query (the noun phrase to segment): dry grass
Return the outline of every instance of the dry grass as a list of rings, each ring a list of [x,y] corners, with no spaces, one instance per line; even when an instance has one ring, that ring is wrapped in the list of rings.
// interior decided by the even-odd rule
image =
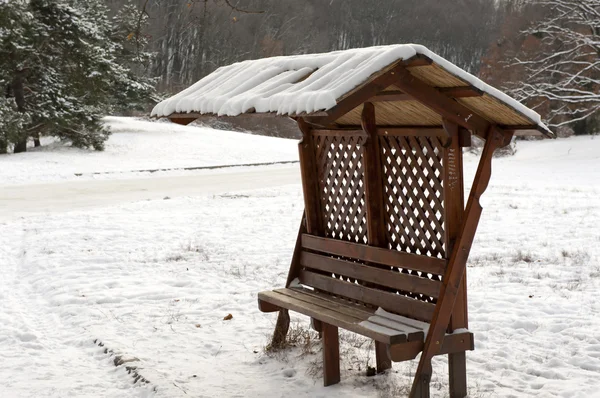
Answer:
[[[284,342],[276,348],[268,344],[265,347],[265,352],[271,355],[275,355],[283,353],[293,348],[299,348],[301,357],[314,354],[320,349],[320,345],[318,333],[304,326],[300,322],[296,321],[290,323],[290,326]],[[269,341],[271,340],[272,336],[268,336]]]

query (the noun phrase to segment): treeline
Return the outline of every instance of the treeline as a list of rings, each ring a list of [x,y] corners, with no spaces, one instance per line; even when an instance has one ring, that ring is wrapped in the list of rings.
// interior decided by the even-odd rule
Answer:
[[[143,33],[149,41],[149,50],[154,52],[155,56],[148,69],[149,75],[158,77],[158,91],[170,93],[175,92],[198,80],[220,66],[243,60],[270,56],[329,51],[360,47],[401,43],[420,43],[473,73],[478,73],[481,60],[497,37],[500,23],[504,20],[509,0],[498,2],[491,0],[462,0],[450,1],[428,0],[313,0],[297,1],[247,0],[234,2],[221,0],[139,0],[140,11],[148,15],[148,27]],[[115,14],[127,0],[109,0],[110,6]]]
[[[101,149],[108,135],[101,122],[102,114],[147,112],[159,98],[177,92],[202,78],[220,66],[243,60],[282,55],[324,52],[360,47],[405,43],[421,43],[461,67],[511,94],[540,112],[553,127],[577,134],[592,133],[600,130],[597,114],[600,104],[600,0],[278,0],[0,0],[0,134],[0,153],[26,151],[28,142],[40,143],[40,136],[54,136],[70,141],[73,145]]]

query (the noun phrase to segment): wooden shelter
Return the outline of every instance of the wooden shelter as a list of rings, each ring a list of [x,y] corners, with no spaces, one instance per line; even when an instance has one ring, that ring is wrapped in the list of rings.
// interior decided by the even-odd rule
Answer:
[[[289,326],[288,309],[311,316],[313,327],[322,334],[325,386],[340,380],[338,337],[339,327],[370,337],[376,341],[377,371],[385,371],[393,362],[412,359],[421,354],[410,397],[428,397],[434,355],[449,354],[450,397],[466,397],[467,391],[465,351],[474,349],[472,333],[468,330],[466,264],[482,210],[479,199],[489,183],[493,151],[508,144],[515,134],[553,135],[533,112],[421,46],[407,45],[354,50],[313,56],[282,57],[239,63],[220,69],[187,90],[156,107],[154,114],[184,125],[207,114],[251,115],[260,114],[284,115],[295,119],[303,135],[299,148],[305,209],[285,288],[259,293],[259,309],[279,314],[272,345],[282,344]],[[486,140],[465,207],[462,148],[470,146],[472,133]]]

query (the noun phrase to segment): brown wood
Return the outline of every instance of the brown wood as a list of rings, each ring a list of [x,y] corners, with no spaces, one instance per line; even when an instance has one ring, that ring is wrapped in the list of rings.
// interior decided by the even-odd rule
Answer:
[[[174,123],[185,126],[197,120],[197,118],[193,117],[183,118],[185,117],[170,117],[169,120]]]
[[[336,384],[340,381],[340,369],[339,346],[338,328],[323,322],[322,340],[323,342],[323,368],[324,386]]]
[[[282,307],[279,312],[275,327],[273,336],[269,347],[276,349],[284,347],[287,336],[289,330],[290,322],[290,318],[288,309]],[[258,305],[261,306],[261,304]]]
[[[474,343],[473,334],[469,332],[464,333],[448,335],[444,336],[439,350],[435,355],[441,355],[455,353],[460,353],[464,354],[466,350],[474,350]],[[423,350],[424,342],[422,341],[410,341],[404,344],[391,346],[391,357],[394,362],[398,362],[413,359]]]
[[[395,90],[388,91],[383,91],[379,93],[369,100],[373,102],[396,101],[414,101],[415,99],[411,96],[401,91]]]
[[[368,102],[363,105],[363,111],[361,117],[361,122],[362,128],[368,136],[368,139],[364,156],[365,164],[365,188],[367,211],[367,236],[369,245],[377,247],[383,247],[387,245],[386,238],[386,223],[385,219],[382,182],[382,177],[381,150],[377,133],[377,126],[375,108],[372,103]],[[389,346],[379,342],[375,342],[376,366],[377,373],[381,373],[392,367],[392,363],[389,352]],[[380,278],[378,282],[387,281],[387,278]],[[387,268],[378,264],[373,264],[376,267]],[[393,275],[389,270],[384,272],[388,275]],[[374,280],[367,280],[369,282],[378,283]],[[365,286],[371,286],[370,283]]]
[[[439,127],[431,127],[416,126],[412,127],[377,127],[377,135],[388,136],[412,136],[435,137],[440,137],[445,135],[444,130]]]
[[[392,361],[390,351],[390,345],[375,341],[376,366],[376,372],[379,374],[384,372],[392,367]]]
[[[473,349],[473,335],[469,332],[451,333],[468,327],[466,263],[481,213],[479,198],[486,188],[491,174],[491,158],[494,150],[508,144],[515,131],[534,129],[545,132],[537,126],[496,126],[456,99],[482,96],[483,92],[472,86],[434,87],[417,78],[418,68],[433,64],[427,57],[419,56],[390,65],[370,77],[369,82],[347,93],[329,110],[293,116],[304,136],[299,146],[306,219],[299,232],[285,289],[259,293],[259,307],[262,311],[279,312],[278,328],[287,332],[288,309],[310,316],[312,326],[323,335],[324,385],[337,383],[340,377],[338,327],[375,339],[377,372],[388,370],[392,361],[409,360],[421,355],[410,397],[430,397],[431,359],[436,355],[449,354],[450,398],[463,397],[467,391],[465,351]],[[376,109],[392,109],[396,106],[382,101],[413,101],[430,108],[423,110],[423,119],[413,121],[414,125],[377,125]],[[464,198],[462,148],[471,145],[471,132],[487,140],[465,209]],[[346,123],[356,124],[359,109],[361,125],[340,125]],[[405,103],[407,110],[415,104]],[[297,278],[301,286],[291,283]],[[285,336],[278,332],[280,342]],[[389,312],[375,311],[380,307]]]
[[[304,198],[306,221],[306,229],[307,233],[322,234],[322,229],[318,215],[321,211],[317,195],[318,183],[316,172],[313,145],[314,147],[311,131],[311,127],[302,119],[298,119],[298,125],[303,134],[303,138],[299,143],[299,155],[301,172],[301,176]]]
[[[443,188],[442,184],[443,168],[439,158],[444,153],[441,143],[437,138],[413,137],[382,137],[381,143],[385,153],[386,165],[386,178],[384,182],[386,193],[386,200],[389,200],[388,211],[388,218],[395,221],[388,227],[389,241],[392,246],[404,251],[435,257],[444,257],[443,208]]]
[[[301,283],[315,288],[327,292],[363,302],[386,309],[392,309],[396,312],[402,315],[427,322],[431,320],[434,310],[433,304],[380,290],[363,286],[338,279],[304,270],[300,274],[300,279]]]
[[[459,138],[458,136],[459,143],[459,147],[463,148],[465,147],[469,147],[472,145],[471,132],[466,129],[463,128],[459,129]]]
[[[502,145],[506,137],[501,131],[493,127],[489,132],[471,190],[465,213],[464,220],[443,279],[443,287],[437,303],[425,344],[419,363],[411,391],[410,398],[423,396],[425,387],[428,388],[432,373],[431,360],[439,351],[441,341],[448,326],[452,312],[464,273],[468,257],[482,211],[479,201],[480,196],[485,192],[491,176],[491,161],[494,150]]]
[[[300,262],[303,267],[326,272],[332,274],[340,275],[361,281],[398,290],[419,293],[437,298],[442,284],[441,282],[408,274],[393,271],[389,266],[385,269],[378,268],[349,261],[337,259],[304,251],[300,256]]]
[[[426,136],[424,137],[446,136],[442,126],[405,126],[401,127],[391,126],[376,126],[377,135],[394,136]],[[358,126],[345,126],[338,128],[331,126],[327,129],[316,129],[312,130],[314,136],[359,136],[367,138],[369,136]]]
[[[285,287],[289,287],[294,279],[298,278],[301,267],[300,260],[302,249],[302,235],[307,232],[306,212],[305,210],[302,217],[297,237],[287,278],[285,285]]]
[[[446,152],[444,159],[446,173],[444,178],[448,185],[445,191],[446,230],[448,246],[448,253],[451,253],[460,231],[464,215],[464,196],[462,150],[463,143],[461,143],[460,131],[457,126],[447,122],[447,126],[452,132],[452,142]],[[448,356],[450,398],[464,398],[467,394],[466,357],[465,352],[453,352]],[[466,278],[468,274],[465,270],[456,299],[448,329],[449,333],[457,329],[468,329]]]
[[[281,310],[282,310],[282,308],[278,306],[268,302],[259,300],[258,303],[258,307],[261,312],[269,313],[270,312],[277,312]]]
[[[426,84],[416,77],[410,74],[402,73],[398,70],[398,81],[393,83],[403,91],[412,96],[420,102],[438,113],[442,116],[455,123],[470,130],[474,131],[479,135],[485,134],[489,128],[490,124],[487,120],[478,115],[474,112],[445,95],[433,87]]]
[[[362,127],[366,134],[368,134],[368,139],[364,155],[365,167],[365,191],[367,211],[367,230],[368,242],[369,246],[382,247],[386,246],[385,219],[382,182],[382,176],[381,149],[377,133],[375,109],[372,103],[365,103],[363,107],[362,120]]]
[[[311,318],[311,327],[316,331],[319,333],[320,337],[322,337],[323,323],[319,320],[315,318]]]
[[[345,257],[357,259],[363,261],[387,265],[391,267],[407,268],[428,273],[437,274],[443,274],[447,264],[447,260],[443,259],[413,254],[397,251],[373,247],[365,245],[318,237],[307,234],[303,234],[301,240],[303,249],[312,250]]]
[[[405,69],[404,62],[400,62],[392,66],[380,75],[367,84],[362,86],[339,99],[337,105],[327,111],[327,116],[308,116],[307,119],[310,123],[320,125],[325,125],[334,121],[379,93],[396,81],[400,75],[409,74],[409,72]]]
[[[459,98],[478,97],[483,95],[484,92],[472,86],[461,86],[459,87],[444,87],[436,88],[438,91],[447,96],[453,98]],[[405,92],[397,90],[389,90],[387,91],[382,91],[369,100],[373,102],[392,101],[415,101],[415,98]]]
[[[309,302],[347,314],[359,320],[365,320],[374,315],[375,309],[353,301],[334,296],[325,292],[321,292],[300,287],[294,287],[296,288],[282,289],[276,289],[273,291],[301,300]]]
[[[484,95],[483,91],[473,86],[461,86],[459,87],[441,87],[436,89],[441,92],[441,93],[449,97],[455,98],[459,98],[478,97]]]
[[[342,136],[340,137],[357,136],[367,138],[367,134],[363,130],[352,128],[348,129],[312,129],[313,136],[333,136],[337,137]]]
[[[367,319],[369,315],[356,315],[351,305],[344,305],[340,304],[335,306],[324,300],[310,295],[304,294],[294,289],[282,289],[275,291],[259,292],[259,301],[263,301],[277,306],[295,311],[316,319],[322,322],[337,326],[387,344],[396,344],[405,342],[407,339],[406,333],[401,332],[391,335],[385,334],[363,327],[359,323]]]

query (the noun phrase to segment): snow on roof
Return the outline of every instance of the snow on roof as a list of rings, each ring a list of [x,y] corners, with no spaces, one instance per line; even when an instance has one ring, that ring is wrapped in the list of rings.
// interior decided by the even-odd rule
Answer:
[[[157,104],[152,112],[152,116],[163,117],[176,113],[195,113],[234,116],[253,110],[258,113],[274,112],[280,115],[293,115],[331,109],[337,104],[337,100],[355,88],[368,81],[373,74],[399,61],[407,60],[419,54],[427,57],[448,72],[504,103],[523,115],[534,124],[547,129],[542,123],[540,115],[502,92],[492,87],[421,45],[404,44],[353,49],[328,53],[284,56],[245,61],[222,67],[181,92]]]

